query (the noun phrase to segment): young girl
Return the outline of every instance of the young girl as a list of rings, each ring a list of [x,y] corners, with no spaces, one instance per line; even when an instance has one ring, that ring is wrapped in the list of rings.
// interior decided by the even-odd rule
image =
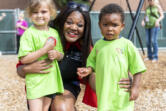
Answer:
[[[21,12],[19,14],[18,20],[16,24],[17,34],[17,54],[20,46],[20,38],[23,34],[26,29],[28,28],[28,24],[27,21],[24,20],[24,14],[25,13]]]
[[[49,106],[51,102],[51,98],[50,97],[56,93],[63,93],[64,90],[59,68],[58,65],[57,60],[61,60],[63,57],[62,48],[59,36],[57,31],[49,27],[48,24],[51,18],[55,17],[55,10],[53,2],[50,0],[32,0],[29,5],[27,9],[28,14],[33,24],[30,28],[26,30],[21,38],[19,53],[19,58],[22,64],[28,64],[33,62],[37,60],[42,60],[48,58],[53,61],[52,63],[52,67],[47,70],[50,73],[46,74],[38,74],[40,73],[32,74],[26,74],[26,84],[27,98],[29,103],[30,109],[30,111],[48,111]],[[54,37],[56,40],[56,45],[55,47],[52,43],[52,39],[50,42],[48,39],[50,37]],[[45,41],[47,41],[45,45]],[[52,47],[49,46],[52,45]]]
[[[99,24],[101,31],[102,35],[105,37],[98,41],[97,41],[87,60],[87,68],[78,68],[78,74],[82,77],[86,76],[90,74],[94,71],[96,72],[96,91],[97,97],[98,111],[133,111],[134,102],[130,100],[136,100],[138,96],[139,92],[139,85],[141,77],[141,73],[145,71],[146,69],[142,60],[137,50],[132,43],[132,42],[124,38],[123,37],[119,38],[120,34],[124,27],[124,12],[122,8],[118,5],[114,4],[108,4],[108,5],[102,8],[100,13],[99,16]],[[131,88],[130,94],[119,87],[118,82],[121,78],[127,78],[128,76],[128,72],[131,72],[133,75],[133,82]]]

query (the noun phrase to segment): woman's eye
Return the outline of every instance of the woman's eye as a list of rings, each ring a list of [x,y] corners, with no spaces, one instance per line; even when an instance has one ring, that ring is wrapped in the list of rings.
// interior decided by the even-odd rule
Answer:
[[[36,14],[39,12],[35,11],[31,13]]]
[[[67,24],[70,25],[73,23],[70,21],[66,21]]]
[[[83,27],[83,24],[79,24],[76,26],[80,27]]]

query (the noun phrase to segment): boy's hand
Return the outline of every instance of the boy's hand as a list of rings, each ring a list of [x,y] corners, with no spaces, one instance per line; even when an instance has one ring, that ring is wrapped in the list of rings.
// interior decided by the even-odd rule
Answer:
[[[136,87],[133,86],[130,91],[130,101],[135,100],[138,98],[139,94],[139,89],[140,88]]]
[[[82,78],[88,76],[91,72],[92,74],[92,69],[90,68],[77,68],[77,74]]]
[[[131,84],[129,78],[122,78],[118,83],[120,87],[120,88],[124,88],[126,92],[129,92],[131,89]]]
[[[48,51],[48,58],[51,60],[58,59],[59,56],[59,52],[55,50],[52,50]]]

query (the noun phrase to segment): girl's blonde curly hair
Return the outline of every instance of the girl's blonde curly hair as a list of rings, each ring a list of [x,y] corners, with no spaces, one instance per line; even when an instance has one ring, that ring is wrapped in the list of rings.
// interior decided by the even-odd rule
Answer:
[[[30,0],[28,7],[26,9],[26,13],[28,17],[31,17],[32,13],[40,8],[42,2],[43,2],[48,5],[48,7],[51,13],[50,13],[52,21],[56,16],[56,12],[55,3],[51,0]]]

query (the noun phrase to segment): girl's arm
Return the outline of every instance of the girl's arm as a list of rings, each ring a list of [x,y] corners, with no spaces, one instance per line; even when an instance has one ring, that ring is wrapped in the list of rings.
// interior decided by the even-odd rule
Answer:
[[[28,28],[29,27],[27,27],[20,25],[19,27],[25,30]]]
[[[27,55],[23,57],[22,56],[20,60],[22,64],[26,64],[31,63],[35,61],[39,58],[47,53],[47,50],[44,48],[42,48],[34,52],[30,53]]]
[[[48,38],[44,46],[44,47],[34,52],[30,53],[26,56],[22,57],[21,58],[20,60],[22,64],[26,64],[31,63],[35,61],[42,56],[46,54],[47,54],[48,51],[53,49],[55,45],[54,46],[54,41],[49,41]]]
[[[44,71],[42,70],[48,69],[53,66],[49,65],[51,64],[51,61],[47,59],[46,60],[36,61],[30,64],[24,65],[19,65],[17,68],[17,73],[20,77],[25,78],[25,75],[28,73],[35,73],[46,74],[50,72],[48,71]]]

